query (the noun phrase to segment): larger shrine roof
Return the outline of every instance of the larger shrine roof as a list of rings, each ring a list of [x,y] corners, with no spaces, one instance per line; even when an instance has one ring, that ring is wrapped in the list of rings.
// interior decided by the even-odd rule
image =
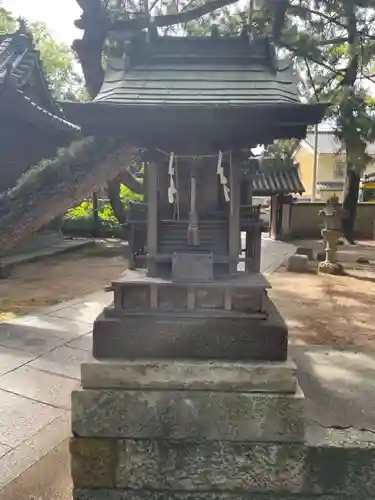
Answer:
[[[0,109],[15,114],[21,114],[25,120],[43,126],[47,124],[50,127],[69,132],[78,132],[80,128],[66,120],[64,113],[51,94],[40,58],[39,53],[34,46],[32,36],[22,27],[17,32],[0,36]]]
[[[21,29],[12,34],[0,35],[0,119],[3,126],[0,129],[0,192],[4,191],[13,187],[22,174],[31,166],[37,163],[43,158],[48,158],[55,155],[58,148],[69,144],[74,137],[80,132],[80,128],[67,120],[60,106],[54,99],[45,76],[39,54],[34,46],[32,37],[21,24]]]

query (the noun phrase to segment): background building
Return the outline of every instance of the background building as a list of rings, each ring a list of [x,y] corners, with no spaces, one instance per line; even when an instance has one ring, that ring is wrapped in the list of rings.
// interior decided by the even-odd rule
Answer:
[[[343,147],[336,137],[332,129],[325,129],[319,128],[318,137],[318,150],[316,180],[316,195],[317,199],[327,200],[334,192],[341,200],[343,191],[345,179],[346,162],[345,151]],[[299,164],[299,174],[305,189],[304,197],[311,198],[313,193],[314,161],[314,130],[309,130],[305,139],[301,141],[297,150],[294,156],[295,162]],[[364,174],[375,171],[375,144],[370,144],[367,152],[373,159],[366,167]]]

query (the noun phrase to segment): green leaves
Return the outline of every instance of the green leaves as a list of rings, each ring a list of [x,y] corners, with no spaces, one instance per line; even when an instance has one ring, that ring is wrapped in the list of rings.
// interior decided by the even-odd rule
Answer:
[[[87,99],[83,89],[83,81],[76,64],[73,52],[67,45],[55,41],[50,34],[47,27],[44,23],[38,22],[27,25],[27,28],[31,31],[36,48],[40,51],[40,56],[45,73],[51,89],[56,99],[64,99],[68,96],[72,97],[77,96],[82,99]],[[0,34],[12,33],[18,28],[18,23],[11,13],[0,7]]]

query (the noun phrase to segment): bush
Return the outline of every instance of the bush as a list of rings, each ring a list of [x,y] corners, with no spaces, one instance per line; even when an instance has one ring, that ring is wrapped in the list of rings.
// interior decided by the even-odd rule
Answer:
[[[99,224],[93,218],[93,204],[92,200],[86,200],[76,207],[70,209],[63,219],[62,226],[63,233],[70,236],[83,237],[101,237],[108,238],[113,237],[122,239],[124,232],[123,228],[113,213],[111,205],[107,199],[98,199],[98,208]],[[130,201],[141,201],[144,196],[136,194],[122,184],[120,196],[127,210]]]

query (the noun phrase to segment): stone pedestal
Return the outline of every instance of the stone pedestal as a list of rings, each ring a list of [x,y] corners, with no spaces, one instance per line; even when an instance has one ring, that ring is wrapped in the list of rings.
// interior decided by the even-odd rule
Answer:
[[[74,436],[71,441],[72,469],[75,500],[138,498],[179,498],[179,494],[216,499],[218,491],[227,499],[237,491],[242,494],[290,490],[297,491],[301,486],[304,457],[304,397],[296,383],[294,364],[289,362],[273,363],[257,363],[202,361],[102,361],[82,365],[82,389],[72,394],[72,423]]]
[[[314,446],[304,440],[304,398],[296,383],[294,364],[289,362],[275,363],[188,361],[102,361],[82,365],[82,390],[72,393],[72,416],[73,436],[70,445],[74,500],[369,500],[375,497],[375,449]]]

